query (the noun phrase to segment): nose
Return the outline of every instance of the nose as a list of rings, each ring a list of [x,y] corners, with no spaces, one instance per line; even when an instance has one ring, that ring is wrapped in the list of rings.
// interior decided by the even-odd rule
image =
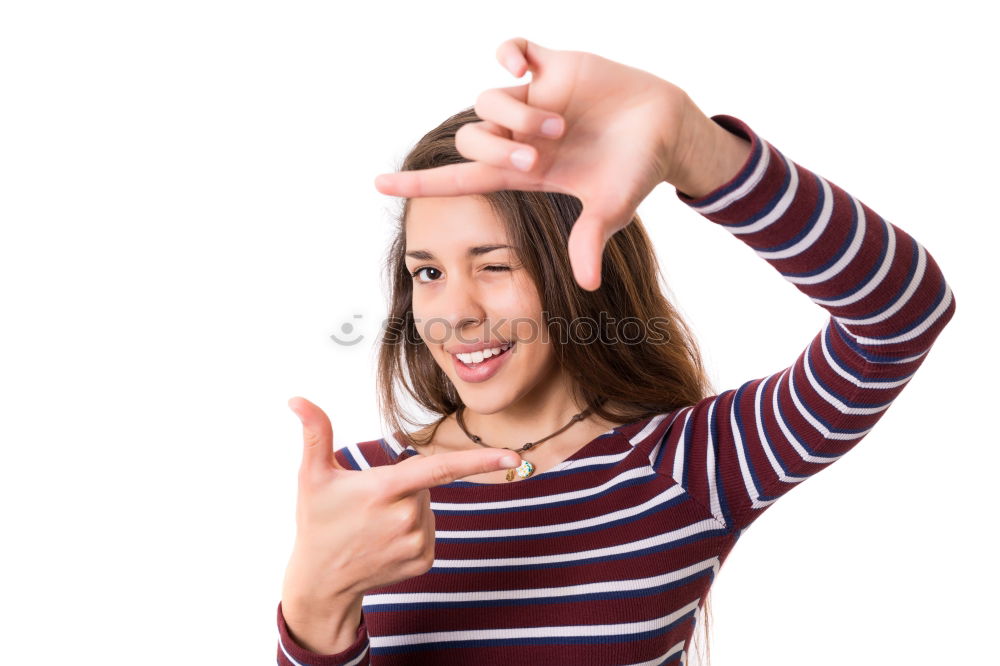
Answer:
[[[458,277],[448,281],[439,295],[438,306],[438,322],[444,330],[434,330],[435,340],[445,344],[450,342],[469,343],[479,342],[482,338],[481,328],[486,319],[486,309],[478,291],[472,281]]]

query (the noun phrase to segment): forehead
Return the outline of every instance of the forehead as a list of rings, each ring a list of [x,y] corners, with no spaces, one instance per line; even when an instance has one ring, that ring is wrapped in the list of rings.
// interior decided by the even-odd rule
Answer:
[[[472,195],[452,197],[418,197],[410,200],[405,227],[407,249],[421,249],[432,250],[434,246],[451,245],[467,246],[488,243],[507,244],[506,229],[501,219],[496,216],[489,204],[483,197]]]

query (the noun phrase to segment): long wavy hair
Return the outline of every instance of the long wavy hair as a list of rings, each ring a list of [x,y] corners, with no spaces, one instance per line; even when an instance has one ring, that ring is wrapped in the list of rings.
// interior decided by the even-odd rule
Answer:
[[[577,399],[597,415],[614,423],[629,423],[694,404],[715,392],[706,373],[697,343],[687,324],[663,293],[663,278],[649,237],[637,213],[629,224],[610,238],[603,254],[601,287],[592,292],[581,289],[574,280],[567,249],[569,231],[583,208],[579,198],[553,192],[499,191],[481,195],[504,225],[511,245],[538,290],[547,326],[580,320],[656,322],[657,342],[605,341],[601,344],[572,344],[563,333],[551,335],[557,363],[572,380]],[[386,427],[405,445],[422,446],[430,442],[439,424],[463,405],[456,388],[431,355],[417,333],[412,310],[412,277],[405,266],[405,228],[411,200],[405,198],[396,216],[395,232],[390,244],[385,265],[389,294],[389,312],[379,345],[377,378],[379,408]],[[417,142],[404,159],[400,171],[420,170],[470,161],[456,150],[455,134],[463,124],[481,121],[471,106],[447,119]],[[705,647],[709,646],[709,597],[707,593],[701,609]],[[412,401],[425,415],[412,415],[404,402]]]

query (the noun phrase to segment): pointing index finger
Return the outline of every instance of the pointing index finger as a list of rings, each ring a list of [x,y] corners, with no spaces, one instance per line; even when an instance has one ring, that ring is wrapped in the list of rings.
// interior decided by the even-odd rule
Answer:
[[[426,456],[420,455],[414,456],[395,465],[372,468],[378,470],[384,470],[390,478],[386,481],[388,492],[399,497],[409,496],[422,490],[448,484],[467,476],[504,469],[514,468],[521,464],[521,459],[515,452],[500,450],[469,450]]]
[[[376,189],[386,195],[409,198],[418,197],[440,197],[476,194],[506,190],[533,190],[539,187],[527,176],[518,177],[514,169],[501,169],[479,162],[472,161],[426,169],[396,172],[378,175],[375,180]]]

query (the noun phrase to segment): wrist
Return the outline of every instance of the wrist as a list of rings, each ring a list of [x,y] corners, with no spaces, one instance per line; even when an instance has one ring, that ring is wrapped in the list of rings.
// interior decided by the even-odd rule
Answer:
[[[693,199],[698,199],[712,192],[732,179],[746,162],[751,152],[751,142],[730,132],[705,115],[692,103],[679,144],[677,167],[666,181],[682,193]]]
[[[356,642],[359,628],[363,620],[362,609],[362,597],[350,601],[344,601],[342,605],[326,606],[319,610],[309,603],[302,603],[293,599],[283,599],[281,603],[281,612],[290,635],[299,645],[307,650],[320,654],[336,654],[345,650]]]

